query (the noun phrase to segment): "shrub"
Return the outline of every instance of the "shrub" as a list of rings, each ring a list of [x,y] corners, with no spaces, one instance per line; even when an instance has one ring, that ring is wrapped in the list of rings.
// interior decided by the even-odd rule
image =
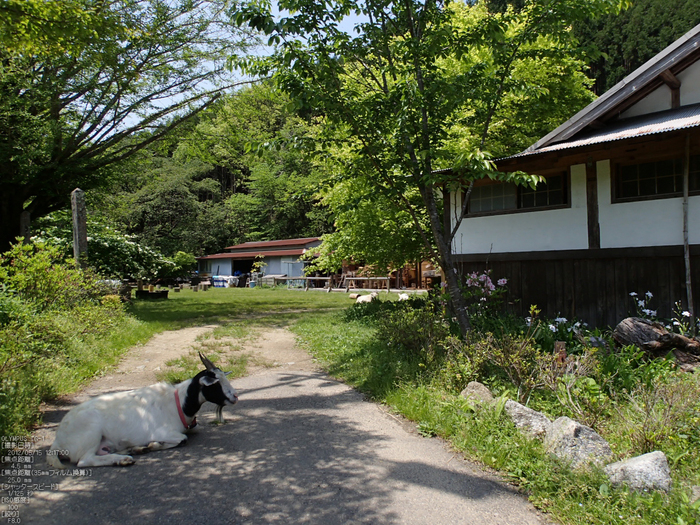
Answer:
[[[633,449],[642,453],[666,448],[670,437],[681,435],[687,437],[685,423],[692,418],[697,419],[700,412],[700,386],[695,378],[678,376],[657,381],[652,384],[641,383],[625,396],[626,403],[618,405],[619,422],[622,426],[621,433],[628,435]]]
[[[108,335],[128,319],[123,305],[117,296],[105,295],[108,290],[93,271],[84,271],[64,261],[60,249],[42,244],[19,244],[0,256],[0,435],[23,435],[38,419],[40,402],[55,395],[60,391],[76,386],[77,382],[95,372],[93,362],[99,361],[99,351],[92,346],[96,338]]]
[[[193,255],[180,252],[176,255],[178,261],[174,263],[157,250],[137,242],[136,237],[122,233],[90,216],[87,225],[88,231],[88,264],[99,274],[113,278],[124,279],[149,279],[173,277],[187,272],[195,259]],[[70,212],[54,212],[40,219],[37,224],[41,229],[40,233],[32,238],[33,242],[57,247],[65,258],[72,256],[72,234]]]

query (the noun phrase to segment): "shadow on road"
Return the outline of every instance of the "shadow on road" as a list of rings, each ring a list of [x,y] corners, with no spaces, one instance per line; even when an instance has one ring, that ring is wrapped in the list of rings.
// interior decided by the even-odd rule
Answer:
[[[399,425],[351,389],[319,373],[270,373],[237,380],[241,400],[236,407],[226,409],[227,424],[211,426],[212,412],[205,413],[186,447],[137,457],[137,465],[127,468],[95,468],[89,476],[36,476],[32,483],[59,483],[59,489],[39,491],[28,505],[21,508],[22,523],[51,524],[96,524],[157,523],[170,524],[299,523],[336,524],[361,523],[383,524],[406,523],[400,512],[403,499],[414,500],[413,491],[425,498],[414,512],[432,513],[430,506],[441,503],[435,499],[449,493],[470,501],[502,498],[509,490],[496,482],[469,474],[459,461],[430,464],[412,451],[415,442],[430,443],[400,430]]]

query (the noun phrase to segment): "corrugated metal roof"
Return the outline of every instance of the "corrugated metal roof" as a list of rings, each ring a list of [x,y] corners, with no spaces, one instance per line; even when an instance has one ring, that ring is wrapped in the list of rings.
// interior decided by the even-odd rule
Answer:
[[[253,259],[258,256],[301,256],[306,250],[302,248],[296,248],[298,249],[280,250],[264,250],[240,252],[222,253],[199,257],[197,259],[201,260],[216,259]]]
[[[623,101],[658,77],[660,73],[672,67],[700,49],[700,23],[659,53],[572,117],[564,123],[529,147],[524,153],[539,151],[553,143],[568,139],[581,131],[593,121],[611,111]]]
[[[508,158],[517,158],[597,144],[680,130],[700,126],[700,103],[679,108],[616,121],[602,129],[584,134],[572,140],[548,146],[532,151],[526,151]]]
[[[225,248],[227,250],[246,250],[260,248],[269,248],[289,246],[296,246],[309,244],[321,240],[317,237],[311,237],[307,238],[290,239],[282,240],[249,242]]]

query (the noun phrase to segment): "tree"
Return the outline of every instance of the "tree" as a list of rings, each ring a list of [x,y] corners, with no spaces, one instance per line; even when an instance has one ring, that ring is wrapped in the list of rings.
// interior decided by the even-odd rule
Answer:
[[[316,193],[323,175],[318,163],[304,146],[315,141],[320,126],[312,119],[302,119],[291,110],[289,98],[268,83],[262,82],[225,97],[203,115],[191,134],[183,138],[174,153],[174,158],[180,160],[198,159],[216,167],[226,174],[226,179],[221,179],[222,195],[230,212],[237,223],[237,241],[281,239],[299,237],[316,236],[331,230],[326,212],[319,204]]]
[[[170,256],[180,249],[199,255],[223,251],[225,247],[247,241],[316,236],[331,230],[328,215],[316,194],[322,174],[317,162],[302,148],[293,145],[312,140],[318,126],[295,115],[288,107],[288,98],[261,82],[222,97],[204,111],[156,143],[152,144],[120,165],[119,173],[111,185],[88,193],[90,210],[118,228]],[[254,148],[252,143],[269,145]]]
[[[21,215],[39,217],[68,205],[70,192],[78,186],[85,190],[105,184],[115,165],[157,140],[206,107],[234,85],[232,77],[222,66],[225,56],[253,41],[248,33],[234,28],[226,16],[227,0],[115,0],[108,2],[93,0],[71,0],[64,4],[57,2],[4,0],[0,5],[0,28],[19,28],[4,40],[16,47],[0,50],[0,162],[4,168],[0,185],[0,249],[7,247],[21,232]],[[59,45],[42,48],[42,30],[32,29],[37,19],[40,26],[65,36]],[[86,17],[95,24],[86,32],[82,26]],[[70,15],[58,26],[61,13]]]
[[[595,50],[595,58],[589,61],[592,75],[596,80],[594,90],[599,95],[611,88],[625,77],[686,33],[700,22],[700,12],[696,0],[635,0],[630,8],[618,14],[612,14],[596,20],[585,20],[576,24],[575,33],[584,45]]]
[[[568,58],[573,49],[569,27],[572,22],[618,7],[618,0],[531,0],[519,11],[507,10],[503,13],[488,13],[483,5],[474,6],[480,15],[467,24],[455,20],[453,7],[463,4],[437,0],[366,1],[337,0],[325,2],[321,8],[314,0],[283,0],[278,5],[291,15],[278,21],[259,3],[244,5],[234,14],[236,21],[266,32],[278,50],[268,57],[238,59],[233,62],[257,74],[271,74],[300,110],[324,115],[333,137],[346,136],[346,145],[359,155],[375,188],[409,214],[425,246],[444,271],[453,313],[464,335],[471,329],[451,249],[455,228],[446,232],[436,188],[468,191],[475,178],[487,176],[496,177],[487,147],[491,128],[507,96],[538,91],[527,79],[513,74],[522,61]],[[465,148],[455,160],[447,147],[449,126],[461,120],[468,129]],[[366,19],[357,25],[358,34],[354,37],[340,29],[340,22],[352,12]],[[449,60],[464,61],[469,65],[464,71],[450,67]],[[422,197],[418,207],[407,198],[414,190]],[[455,169],[448,171],[435,170],[450,165]],[[520,104],[528,104],[527,97],[521,97]],[[425,217],[430,228],[421,226]]]

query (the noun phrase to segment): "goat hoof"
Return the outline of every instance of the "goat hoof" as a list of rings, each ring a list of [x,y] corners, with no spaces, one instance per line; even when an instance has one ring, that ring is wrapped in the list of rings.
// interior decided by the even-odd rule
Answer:
[[[131,457],[127,455],[124,459],[120,460],[117,464],[119,466],[130,466],[134,464],[135,464],[135,460]]]

